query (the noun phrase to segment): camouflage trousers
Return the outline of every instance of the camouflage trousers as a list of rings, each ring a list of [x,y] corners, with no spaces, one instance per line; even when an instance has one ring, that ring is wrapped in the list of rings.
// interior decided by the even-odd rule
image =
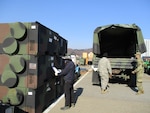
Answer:
[[[142,82],[137,81],[136,84],[137,84],[138,92],[143,92],[144,91],[143,87]]]
[[[104,75],[101,74],[100,76],[101,78],[101,88],[104,90],[107,88],[109,80],[109,75],[108,74]]]
[[[137,77],[136,84],[139,92],[140,91],[144,91],[143,88],[142,81],[143,77],[143,73],[137,73]]]

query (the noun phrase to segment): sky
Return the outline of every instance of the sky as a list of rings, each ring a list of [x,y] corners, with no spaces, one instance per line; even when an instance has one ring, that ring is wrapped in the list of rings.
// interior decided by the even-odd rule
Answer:
[[[93,33],[96,28],[100,26],[112,24],[133,24],[133,23],[137,25],[141,28],[143,35],[145,39],[150,39],[150,0],[1,0],[0,3],[0,23],[23,22],[33,22],[37,21],[43,25],[51,29],[67,40],[68,40],[68,48],[77,49],[85,49],[92,48],[93,40]]]

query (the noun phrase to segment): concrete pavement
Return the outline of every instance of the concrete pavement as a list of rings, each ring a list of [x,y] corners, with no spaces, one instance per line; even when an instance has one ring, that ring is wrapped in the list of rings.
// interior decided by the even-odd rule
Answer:
[[[65,111],[59,109],[64,106],[65,99],[63,94],[59,99],[46,109],[43,113],[80,113],[78,112],[83,113],[150,113],[150,76],[145,75],[144,78],[143,84],[145,92],[145,94],[141,95],[135,95],[136,92],[126,85],[127,84],[110,83],[110,91],[106,94],[101,94],[100,89],[100,87],[96,85],[92,85],[92,73],[93,72],[89,71],[84,75],[76,82],[74,86],[75,86],[76,104],[74,108],[71,107],[69,110],[65,110]]]

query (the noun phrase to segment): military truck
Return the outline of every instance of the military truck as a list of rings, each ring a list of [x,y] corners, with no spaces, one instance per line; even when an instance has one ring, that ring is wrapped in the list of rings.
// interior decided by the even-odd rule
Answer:
[[[135,86],[136,81],[135,83],[136,76],[131,75],[131,71],[135,68],[136,60],[134,56],[134,54],[138,51],[142,53],[146,52],[146,47],[144,41],[144,40],[141,29],[135,24],[112,24],[110,25],[106,25],[98,27],[94,30],[93,43],[93,54],[94,52],[93,65],[92,64],[93,69],[92,82],[94,84],[98,84],[100,83],[100,79],[97,70],[98,62],[102,56],[103,53],[107,52],[108,54],[108,58],[110,61],[112,69],[112,79],[115,78],[120,78],[126,81],[127,81],[128,85],[133,86]]]

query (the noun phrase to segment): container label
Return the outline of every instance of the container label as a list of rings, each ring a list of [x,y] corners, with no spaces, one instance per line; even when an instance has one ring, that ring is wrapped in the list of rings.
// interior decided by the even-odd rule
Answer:
[[[29,69],[37,69],[37,64],[35,63],[29,63]]]
[[[36,29],[36,25],[32,25],[31,28],[32,29]]]
[[[52,38],[49,38],[49,42],[52,43]]]
[[[33,93],[32,92],[28,92],[28,95],[33,95]]]

